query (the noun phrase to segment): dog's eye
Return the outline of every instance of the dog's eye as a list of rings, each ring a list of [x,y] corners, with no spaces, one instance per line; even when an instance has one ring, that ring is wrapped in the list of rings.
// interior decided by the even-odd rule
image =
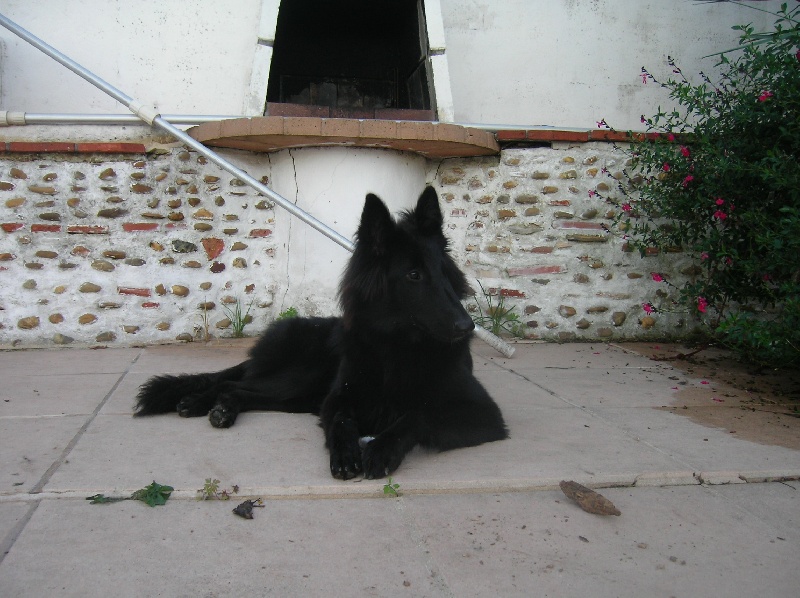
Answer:
[[[422,274],[417,270],[412,270],[408,272],[406,276],[408,280],[413,281],[420,281],[422,278]]]

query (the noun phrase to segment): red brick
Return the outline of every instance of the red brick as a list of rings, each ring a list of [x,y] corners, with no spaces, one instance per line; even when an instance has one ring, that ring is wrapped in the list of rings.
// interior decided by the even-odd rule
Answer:
[[[50,225],[38,224],[34,224],[30,226],[32,232],[61,232],[61,225]]]
[[[567,131],[552,129],[543,129],[541,130],[528,130],[526,133],[526,139],[529,141],[554,142],[552,141],[577,142],[585,142],[589,141],[589,131]]]
[[[95,226],[83,225],[76,225],[72,226],[69,226],[67,230],[67,234],[108,234],[109,232],[108,227],[96,225]]]
[[[77,151],[81,153],[146,153],[146,149],[143,144],[135,143],[81,143],[77,144]]]
[[[249,232],[249,237],[256,238],[262,238],[270,236],[273,232],[269,229],[254,229]]]
[[[122,295],[132,295],[144,297],[151,297],[151,290],[148,288],[121,287],[118,287],[118,293]]]
[[[282,103],[275,103],[271,102],[267,104],[266,116],[304,117],[311,117],[326,118],[330,116],[330,108],[326,106],[318,106]]]
[[[8,151],[15,152],[28,152],[35,153],[58,152],[75,152],[75,144],[63,142],[8,142]]]
[[[633,140],[637,142],[646,141],[655,141],[663,136],[658,133],[630,132],[597,130],[591,132],[592,140],[609,141],[620,141],[625,142]],[[689,138],[685,136],[682,140],[680,135],[676,135],[676,143],[688,142]]]
[[[496,139],[499,141],[509,141],[524,140],[527,138],[526,131],[522,130],[502,130],[496,132]]]
[[[209,260],[213,260],[221,254],[224,249],[224,243],[221,239],[215,238],[203,238],[201,242],[206,252],[207,256]]]
[[[338,119],[348,119],[352,120],[365,119],[372,119],[376,118],[375,110],[371,109],[336,108],[335,107],[330,109],[329,118]]]
[[[16,231],[23,227],[25,225],[22,223],[18,223],[4,223],[0,224],[0,228],[6,232],[9,233]]]
[[[149,231],[156,230],[158,227],[158,223],[129,223],[131,222],[122,224],[123,230],[128,232]]]
[[[553,265],[551,266],[539,266],[533,267],[511,268],[508,269],[508,276],[531,276],[549,274],[556,274],[564,271],[563,267],[558,265]]]
[[[525,298],[526,296],[524,292],[515,289],[497,288],[489,288],[489,295],[496,295],[498,294],[504,297],[521,298]]]
[[[143,302],[141,306],[143,307],[141,308],[157,308],[161,305],[157,302]]]

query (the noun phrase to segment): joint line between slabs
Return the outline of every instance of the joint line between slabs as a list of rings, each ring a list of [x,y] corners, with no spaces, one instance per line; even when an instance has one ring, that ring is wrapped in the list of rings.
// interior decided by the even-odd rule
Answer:
[[[69,456],[71,452],[112,395],[116,390],[122,381],[129,373],[132,367],[142,355],[143,351],[142,349],[131,362],[86,420],[58,457],[51,465],[41,478],[28,493],[33,494],[39,494],[54,474],[66,460]]]

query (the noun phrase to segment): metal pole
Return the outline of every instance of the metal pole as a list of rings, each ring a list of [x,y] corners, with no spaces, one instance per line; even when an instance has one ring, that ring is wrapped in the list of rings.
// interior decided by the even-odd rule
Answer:
[[[82,78],[123,104],[138,116],[150,124],[169,133],[180,141],[193,149],[221,168],[247,184],[285,209],[291,214],[314,228],[347,250],[352,252],[354,248],[353,242],[344,237],[291,202],[267,187],[236,166],[219,156],[160,116],[155,110],[135,100],[74,61],[42,40],[4,16],[0,13],[0,24],[55,60]]]

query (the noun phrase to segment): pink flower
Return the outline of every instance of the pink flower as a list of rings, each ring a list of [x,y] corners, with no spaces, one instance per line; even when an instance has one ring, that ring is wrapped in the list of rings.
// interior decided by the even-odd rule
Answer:
[[[690,150],[685,146],[681,146],[680,151],[683,156],[688,158],[690,155]]]
[[[640,122],[644,124],[646,121],[646,119],[644,115],[641,115],[640,120]]]
[[[663,171],[665,172],[669,172],[671,168],[671,167],[668,163],[664,163],[662,167]]]
[[[771,276],[768,274],[764,274],[762,278],[763,280],[763,281],[767,282],[767,281],[771,280]]]
[[[724,205],[725,202],[724,201],[722,198],[717,198],[715,202],[716,204],[716,205],[720,206]]]
[[[703,297],[698,297],[697,300],[697,307],[698,311],[702,313],[706,313],[708,304],[708,301]]]
[[[621,209],[625,212],[629,212],[632,210],[632,206],[628,203],[624,203],[623,205],[622,203]]]
[[[683,179],[682,185],[685,189],[689,184],[689,183],[693,181],[694,179],[693,175],[688,175]]]
[[[605,128],[609,128],[605,120],[603,119],[599,121],[597,121],[596,125],[598,129]]]
[[[701,255],[701,260],[706,260],[710,257],[709,256],[708,252],[702,252]]]
[[[729,266],[732,265],[733,261],[731,257],[729,256],[725,258],[725,264]]]
[[[758,101],[760,102],[764,102],[775,95],[772,92],[768,91],[763,91],[759,97],[758,96]]]
[[[658,273],[654,272],[651,272],[651,276],[653,281],[658,282],[663,282],[664,280],[663,276]]]
[[[641,305],[643,309],[648,315],[654,312],[655,310],[651,303],[645,303]]]
[[[798,50],[798,51],[795,55],[796,58],[799,62],[800,60],[800,50]]]
[[[588,193],[589,197],[593,197],[597,194],[595,190],[589,190]]]
[[[727,218],[727,214],[720,210],[714,211],[713,218],[717,219],[721,221],[726,219]]]
[[[669,133],[667,136],[668,141],[672,142],[675,141],[676,138],[674,134],[673,133]]]

